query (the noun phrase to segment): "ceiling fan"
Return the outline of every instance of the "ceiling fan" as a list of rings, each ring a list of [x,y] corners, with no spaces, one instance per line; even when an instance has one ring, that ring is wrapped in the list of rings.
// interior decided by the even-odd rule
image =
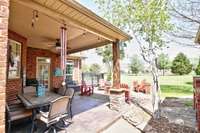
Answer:
[[[52,51],[53,50],[59,51],[61,48],[61,46],[60,39],[56,39],[56,42],[52,44],[53,43],[49,43],[48,46],[51,47]],[[71,49],[72,48],[67,46],[67,49]]]

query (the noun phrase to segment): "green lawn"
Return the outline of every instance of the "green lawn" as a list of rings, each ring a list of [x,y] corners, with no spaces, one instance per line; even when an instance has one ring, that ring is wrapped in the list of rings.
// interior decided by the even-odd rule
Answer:
[[[185,76],[160,76],[160,82],[162,94],[163,97],[174,97],[185,96],[189,96],[193,95],[192,80],[192,75],[187,75]],[[152,80],[151,76],[147,75],[143,76],[136,76],[122,75],[121,79],[122,81],[122,83],[128,83],[131,87],[133,79],[134,80],[137,80],[139,82],[144,79],[151,83],[152,81]]]

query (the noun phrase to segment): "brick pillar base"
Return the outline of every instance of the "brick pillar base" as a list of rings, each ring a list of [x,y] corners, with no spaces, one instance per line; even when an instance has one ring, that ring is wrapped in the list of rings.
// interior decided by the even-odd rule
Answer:
[[[110,109],[115,110],[121,112],[122,112],[126,104],[125,99],[125,94],[124,90],[116,89],[110,89],[110,97],[109,95],[110,101]]]

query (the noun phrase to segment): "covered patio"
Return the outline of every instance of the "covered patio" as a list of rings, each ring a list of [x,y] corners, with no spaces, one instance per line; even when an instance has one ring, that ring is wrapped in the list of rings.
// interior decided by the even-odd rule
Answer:
[[[131,37],[116,27],[112,25],[75,1],[71,0],[68,1],[62,0],[0,0],[1,27],[0,31],[1,39],[0,48],[1,46],[1,57],[0,64],[1,80],[0,84],[1,92],[0,101],[1,99],[0,131],[5,133],[5,105],[11,101],[15,100],[18,93],[23,93],[22,88],[26,86],[28,80],[33,84],[32,80],[42,80],[48,90],[51,91],[60,88],[63,81],[63,76],[59,74],[57,70],[61,67],[61,59],[60,39],[65,39],[67,45],[66,48],[67,55],[78,52],[98,47],[109,44],[113,44],[113,81],[112,88],[120,90],[120,52],[119,48],[120,42],[129,40]],[[88,108],[102,104],[106,102],[102,100],[90,104],[90,99],[84,99],[79,96],[75,96],[74,110],[77,115],[81,112],[84,112],[84,108]],[[40,68],[45,69],[46,74],[41,77]],[[109,113],[109,109],[102,110],[100,111]],[[66,34],[62,34],[62,29],[65,29]],[[110,112],[115,117],[118,115]],[[80,72],[77,77],[81,76]],[[66,35],[63,38],[62,35]],[[100,114],[99,117],[103,117]],[[88,106],[86,107],[88,101]]]
[[[74,97],[72,109],[73,113],[73,123],[67,123],[68,127],[67,128],[67,132],[72,133],[90,133],[99,132],[103,130],[120,118],[120,115],[115,111],[109,109],[108,106],[108,96],[105,95],[95,94],[98,99],[93,97],[81,96],[80,97],[78,92]],[[13,124],[12,133],[14,133],[29,132],[31,127],[31,120],[29,119],[24,119],[26,120],[17,121]],[[39,121],[38,122],[38,127],[36,132],[41,133],[39,132],[44,132],[45,128],[45,124]],[[66,132],[63,130],[58,131],[62,133]]]

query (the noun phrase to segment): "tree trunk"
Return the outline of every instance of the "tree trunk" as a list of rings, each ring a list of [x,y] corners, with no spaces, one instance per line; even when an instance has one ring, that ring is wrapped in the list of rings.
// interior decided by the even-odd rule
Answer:
[[[110,62],[108,61],[106,62],[108,69],[108,74],[109,76],[112,75],[112,71]]]
[[[165,74],[165,69],[163,69],[163,77]]]
[[[160,118],[160,88],[159,83],[158,70],[156,66],[156,59],[154,59],[151,64],[151,70],[153,78],[152,93],[152,102],[153,110],[154,116],[153,114],[154,118],[158,119],[156,118]]]

